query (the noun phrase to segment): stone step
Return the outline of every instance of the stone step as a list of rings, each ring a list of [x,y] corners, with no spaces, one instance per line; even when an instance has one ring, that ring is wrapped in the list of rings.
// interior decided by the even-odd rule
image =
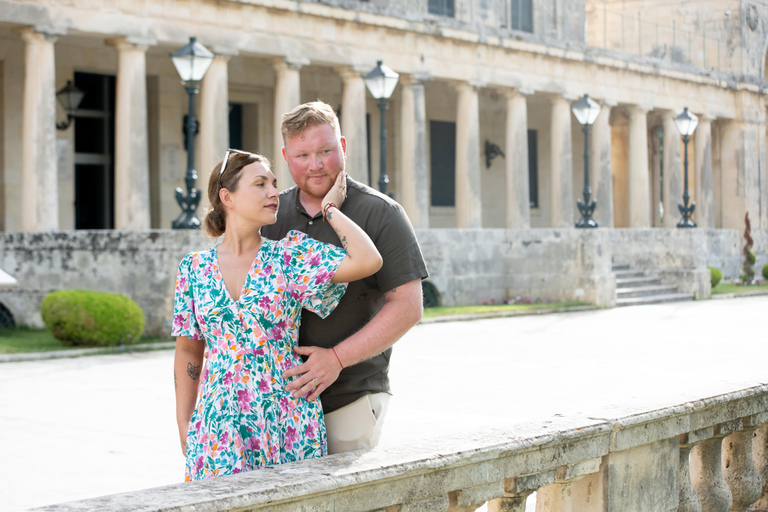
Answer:
[[[617,278],[617,279],[621,279],[635,277],[641,277],[645,276],[645,271],[641,270],[636,270],[629,269],[625,270],[614,270],[613,272]]]
[[[618,264],[614,263],[613,265],[612,263],[612,270],[614,271],[629,270],[630,266],[627,264]]]
[[[616,291],[618,299],[625,298],[646,296],[651,295],[668,294],[677,292],[677,287],[673,285],[651,285],[647,286],[620,288]]]
[[[687,293],[669,293],[665,294],[651,295],[639,297],[632,297],[617,299],[617,306],[623,306],[642,305],[663,303],[677,301],[686,301],[693,300],[693,294]]]
[[[646,285],[660,285],[661,283],[660,278],[653,276],[643,276],[641,277],[617,278],[616,283],[616,288],[624,288],[641,286]]]

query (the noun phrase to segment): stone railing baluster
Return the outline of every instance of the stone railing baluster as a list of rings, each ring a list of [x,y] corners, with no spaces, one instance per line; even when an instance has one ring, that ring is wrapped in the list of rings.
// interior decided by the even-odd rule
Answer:
[[[714,427],[711,427],[684,434],[680,436],[679,488],[679,501],[678,512],[702,512],[701,503],[697,494],[692,485],[690,470],[690,456],[691,450],[703,440],[710,438],[714,435]]]
[[[574,464],[564,465],[557,468],[555,483],[542,487],[537,491],[536,504],[536,512],[569,512],[576,510],[587,512],[595,512],[603,510],[602,492],[595,488],[600,486],[599,474],[602,458],[596,458]]]
[[[724,424],[717,425],[714,430],[713,438],[706,439],[692,449],[690,456],[690,470],[692,484],[699,498],[702,512],[729,512],[732,505],[732,497],[731,492],[724,479],[722,467],[722,442],[723,438],[741,428],[741,421],[738,420]]]
[[[756,429],[760,426],[762,418],[749,416],[743,420],[743,428],[726,437],[723,443],[723,459],[722,464],[725,481],[729,485],[733,499],[731,512],[744,512],[760,498],[762,487],[761,477],[753,461],[752,437]]]
[[[525,512],[527,499],[533,491],[530,490],[519,493],[509,494],[504,497],[488,501],[488,512]]]
[[[490,500],[503,496],[504,492],[504,482],[495,482],[490,484],[477,486],[450,492],[448,496],[449,500],[449,505],[446,512],[473,512]]]
[[[768,423],[763,423],[753,434],[752,453],[753,459],[761,477],[762,485],[762,493],[760,499],[747,510],[750,512],[768,512]]]

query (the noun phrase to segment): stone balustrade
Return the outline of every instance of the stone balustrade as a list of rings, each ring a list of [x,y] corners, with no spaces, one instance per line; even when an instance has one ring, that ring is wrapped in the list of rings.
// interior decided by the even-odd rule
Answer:
[[[472,433],[462,437],[415,441],[411,445],[344,454],[268,468],[244,474],[55,505],[40,509],[54,511],[100,510],[169,511],[372,511],[396,512],[417,511],[454,512],[474,511],[487,502],[489,512],[523,512],[527,497],[536,490],[536,511],[677,512],[768,511],[768,486],[765,478],[768,465],[768,384],[617,419],[559,418],[557,422]]]

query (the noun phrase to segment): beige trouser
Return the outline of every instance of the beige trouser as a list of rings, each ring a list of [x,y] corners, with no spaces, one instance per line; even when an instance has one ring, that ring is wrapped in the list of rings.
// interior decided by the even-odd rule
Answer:
[[[363,396],[350,404],[325,415],[328,447],[328,455],[362,449],[370,449],[376,447],[380,439],[384,418],[388,408],[390,396],[388,393],[378,393]]]

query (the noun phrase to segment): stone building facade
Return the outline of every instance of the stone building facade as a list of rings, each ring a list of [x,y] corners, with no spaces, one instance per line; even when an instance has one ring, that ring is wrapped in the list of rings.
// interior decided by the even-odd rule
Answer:
[[[672,119],[686,106],[701,120],[688,148],[690,194],[697,205],[694,220],[705,230],[743,230],[744,213],[749,212],[755,238],[762,244],[768,224],[768,195],[766,167],[766,62],[768,6],[737,0],[673,1],[647,10],[647,0],[307,0],[106,0],[0,0],[0,228],[7,233],[105,229],[138,231],[168,228],[180,212],[173,190],[183,186],[186,156],[182,126],[188,99],[168,56],[194,36],[216,55],[195,100],[200,129],[195,141],[198,187],[205,188],[210,170],[230,145],[260,152],[272,160],[281,187],[291,182],[280,156],[279,115],[301,102],[320,98],[337,108],[348,144],[347,165],[351,177],[376,186],[379,176],[379,111],[362,80],[379,59],[401,75],[387,112],[389,188],[419,230],[516,230],[573,229],[584,180],[584,134],[569,105],[587,93],[603,107],[589,137],[589,173],[599,226],[608,230],[675,229],[683,188],[684,148]],[[70,80],[87,93],[68,130],[55,128],[67,113],[56,103],[56,92]],[[494,147],[505,155],[488,159],[486,147]],[[717,258],[732,261],[734,255],[717,253]],[[605,239],[635,240],[607,234]]]

